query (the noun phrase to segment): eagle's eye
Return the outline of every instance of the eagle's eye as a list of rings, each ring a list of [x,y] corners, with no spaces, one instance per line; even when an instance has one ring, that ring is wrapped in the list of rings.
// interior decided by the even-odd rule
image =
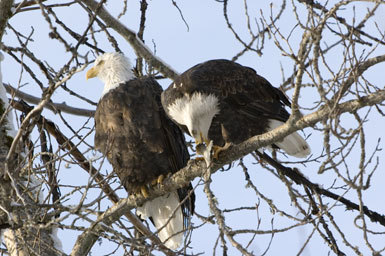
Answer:
[[[104,63],[104,60],[102,60],[98,61],[95,65],[95,66],[99,66]]]

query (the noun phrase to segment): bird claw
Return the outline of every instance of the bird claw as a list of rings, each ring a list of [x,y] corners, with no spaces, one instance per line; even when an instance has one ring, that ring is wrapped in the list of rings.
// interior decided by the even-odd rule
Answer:
[[[219,156],[220,152],[224,151],[231,147],[232,145],[232,143],[226,142],[224,146],[223,147],[217,146],[214,145],[213,148],[213,159],[218,160],[219,158]]]
[[[206,150],[206,145],[209,145],[207,144],[205,145],[204,143],[200,143],[196,145],[196,153],[199,155],[203,155],[205,150]]]
[[[205,143],[198,143],[196,146],[196,152],[198,155],[202,155],[204,157],[197,157],[196,160],[200,160],[204,159],[208,167],[210,164],[212,159],[217,160],[219,159],[219,154],[223,151],[227,150],[228,149],[232,146],[232,143],[228,142],[227,141],[223,147],[222,147],[214,145],[212,140],[205,140]]]
[[[164,175],[162,174],[158,176],[158,177],[151,181],[151,186],[155,186],[162,183],[164,179]]]
[[[151,187],[159,186],[158,187],[158,188],[161,187],[162,184],[166,177],[170,177],[171,175],[171,173],[168,173],[166,176],[163,174],[160,175],[156,178],[150,183]]]
[[[162,174],[160,175],[149,183],[147,187],[147,185],[142,185],[137,193],[137,195],[141,194],[144,198],[148,198],[150,196],[149,192],[149,188],[156,186],[160,186],[163,182],[165,178],[165,175]],[[172,174],[170,173],[166,175],[168,177]]]
[[[148,198],[149,196],[149,192],[147,186],[144,185],[140,187],[140,191],[144,198]]]

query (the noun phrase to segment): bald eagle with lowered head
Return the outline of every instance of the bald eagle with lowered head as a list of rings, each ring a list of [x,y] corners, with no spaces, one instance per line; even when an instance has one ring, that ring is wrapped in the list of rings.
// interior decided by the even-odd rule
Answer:
[[[147,185],[155,181],[161,182],[161,178],[170,173],[174,173],[186,166],[189,155],[182,132],[167,116],[162,107],[160,97],[162,90],[161,86],[152,77],[136,78],[133,73],[129,60],[123,55],[119,53],[105,53],[97,58],[93,66],[86,74],[87,79],[97,77],[105,83],[103,92],[95,113],[95,147],[105,155],[113,167],[123,186],[129,194],[138,193],[148,196]],[[159,231],[160,240],[170,249],[178,249],[183,239],[183,235],[194,209],[195,197],[191,184],[188,186],[147,202],[136,210],[142,218],[150,218]]]
[[[253,69],[228,60],[219,59],[207,61],[192,67],[180,75],[162,94],[162,104],[168,116],[172,119],[187,133],[195,139],[197,150],[199,145],[213,141],[214,149],[214,156],[218,157],[219,152],[233,143],[238,144],[253,136],[265,133],[281,125],[288,120],[290,114],[285,110],[285,106],[290,106],[290,102],[282,91],[274,87],[265,79],[257,74]],[[285,151],[288,155],[303,158],[310,154],[310,148],[307,142],[296,132],[289,135],[282,140],[274,143],[273,147],[277,147]]]

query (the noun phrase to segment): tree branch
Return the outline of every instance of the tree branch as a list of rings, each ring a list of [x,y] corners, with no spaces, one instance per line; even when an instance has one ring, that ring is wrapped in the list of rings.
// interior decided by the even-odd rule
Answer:
[[[288,177],[292,180],[299,185],[303,185],[309,188],[315,192],[322,195],[326,196],[342,203],[349,209],[353,209],[359,211],[361,210],[359,205],[354,203],[347,199],[343,197],[329,191],[314,183],[307,179],[300,173],[291,168],[283,166],[283,165],[276,161],[266,154],[256,151],[256,154],[272,166],[277,169],[278,172]],[[363,206],[362,209],[365,215],[370,218],[371,222],[378,222],[385,227],[385,216],[381,215],[376,212],[372,211],[365,206]]]
[[[103,20],[106,24],[108,26],[115,30],[118,33],[132,46],[135,51],[137,56],[143,57],[149,64],[160,72],[165,76],[174,80],[179,74],[163,61],[156,57],[148,47],[140,40],[135,32],[125,26],[119,21],[112,16],[104,7],[98,8],[98,2],[91,0],[82,0],[81,2],[88,6],[93,12],[97,11],[96,15]]]
[[[81,235],[82,239],[87,239],[87,237],[96,236],[97,232],[103,229],[103,225],[109,225],[120,218],[119,217],[133,208],[141,205],[145,202],[185,186],[195,178],[203,176],[207,169],[205,161],[192,159],[188,163],[188,165],[164,181],[161,188],[154,188],[149,191],[149,197],[145,198],[141,195],[133,195],[125,199],[122,199],[115,205],[102,214],[95,223],[91,230],[86,231]],[[331,110],[327,108],[323,108],[311,114],[307,115],[295,122],[290,127],[287,123],[271,131],[264,134],[255,136],[222,152],[221,153],[218,160],[211,163],[210,169],[210,173],[214,173],[225,165],[230,163],[256,150],[256,149],[270,145],[279,140],[296,131],[307,127],[311,127],[316,123],[322,120],[331,114]],[[336,106],[340,113],[355,111],[360,108],[377,104],[385,101],[385,90],[381,90],[376,93],[361,98],[357,100],[352,100]],[[379,214],[368,209],[365,214],[369,213],[368,217],[373,221],[378,222],[385,227],[385,216]],[[326,191],[324,195],[326,195],[343,203],[348,203],[342,197]],[[305,181],[309,184],[313,184],[313,188],[320,187],[309,181]],[[324,191],[318,189],[319,194],[323,194]],[[349,203],[348,207],[353,206]]]
[[[68,105],[65,103],[58,103],[48,102],[44,107],[50,110],[55,113],[58,111],[60,111],[71,114],[80,116],[93,117],[95,112],[94,110],[83,109],[72,107]],[[8,84],[3,84],[6,89],[7,93],[11,94],[13,99],[14,95],[15,96],[27,102],[34,104],[38,104],[40,103],[42,99],[23,92],[15,88]]]
[[[312,127],[317,123],[331,115],[336,110],[340,114],[347,112],[353,112],[364,107],[371,106],[382,103],[385,99],[385,90],[380,90],[375,93],[369,94],[368,96],[362,97],[356,100],[351,100],[337,105],[332,109],[325,106],[314,112],[304,116],[300,119],[292,123],[286,123],[279,127],[273,130],[263,134],[255,136],[220,153],[219,160],[211,162],[210,172],[214,173],[225,165],[230,163],[260,148],[268,146],[294,132],[308,127]],[[165,194],[187,185],[191,181],[195,178],[203,176],[207,168],[205,162],[193,159],[189,161],[188,165],[176,173],[168,179],[164,180],[162,188],[156,188],[150,191],[150,196],[146,199],[142,196],[131,196],[128,198],[120,200],[114,207],[109,209],[97,219],[98,224],[93,227],[93,231],[89,230],[82,234],[82,240],[89,236],[96,236],[96,230],[103,229],[103,225],[108,225],[117,220],[126,212],[137,206],[142,204],[147,201]],[[371,212],[375,215],[368,215],[372,221],[376,221],[385,226],[385,216],[379,214],[369,210],[364,214]],[[342,197],[336,196],[331,197],[343,203]]]
[[[6,158],[5,165],[5,170],[8,176],[12,177],[11,176],[8,169],[8,162],[9,162],[14,151],[22,135],[33,122],[34,118],[40,114],[45,105],[49,102],[52,95],[57,88],[71,78],[74,74],[83,70],[87,66],[85,65],[84,65],[77,69],[74,69],[71,71],[62,79],[56,83],[55,84],[51,84],[46,90],[46,92],[43,98],[39,103],[37,106],[35,106],[33,110],[29,112],[23,121],[13,141]]]

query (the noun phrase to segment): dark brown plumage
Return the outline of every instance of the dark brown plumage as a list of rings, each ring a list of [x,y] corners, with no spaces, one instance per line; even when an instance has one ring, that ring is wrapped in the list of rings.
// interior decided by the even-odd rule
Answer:
[[[218,59],[207,61],[194,66],[183,73],[162,93],[162,103],[168,115],[187,133],[199,140],[199,134],[190,134],[199,127],[203,128],[202,121],[207,113],[198,106],[207,104],[207,109],[211,108],[210,112],[215,114],[210,124],[206,140],[213,140],[213,145],[224,146],[225,142],[222,131],[226,132],[227,141],[237,144],[253,136],[264,133],[287,121],[290,116],[284,106],[290,106],[290,102],[280,90],[274,87],[264,78],[258,75],[255,70],[231,61]],[[302,157],[309,154],[310,150],[307,144],[297,133],[292,133],[277,147],[282,147],[287,153]],[[210,99],[204,98],[210,96],[215,97],[217,104]],[[193,99],[195,95],[201,95],[199,100]],[[204,128],[198,132],[205,136]],[[292,143],[298,143],[298,147]],[[212,109],[217,107],[216,112]]]
[[[100,100],[95,115],[95,147],[107,156],[122,184],[129,193],[136,193],[140,191],[140,187],[149,183],[162,174],[174,173],[185,166],[190,157],[182,134],[179,129],[165,114],[160,102],[161,86],[151,77],[131,80],[106,93]],[[183,211],[193,213],[195,197],[193,192],[191,197],[183,204]],[[192,188],[191,185],[178,191],[181,201]]]
[[[104,82],[104,89],[95,114],[95,148],[101,151],[108,159],[122,184],[129,194],[141,192],[143,196],[148,196],[147,186],[155,180],[160,181],[159,177],[174,173],[186,166],[189,156],[183,134],[175,124],[168,118],[163,109],[160,100],[162,89],[155,79],[150,77],[144,78],[136,78],[132,71],[129,60],[121,53],[106,53],[97,57],[93,67],[87,71],[86,79],[97,77]],[[147,201],[141,206],[137,208],[137,214],[144,219],[150,218],[158,230],[158,235],[161,241],[171,249],[176,249],[182,244],[184,232],[194,211],[195,197],[191,183],[187,186]]]

